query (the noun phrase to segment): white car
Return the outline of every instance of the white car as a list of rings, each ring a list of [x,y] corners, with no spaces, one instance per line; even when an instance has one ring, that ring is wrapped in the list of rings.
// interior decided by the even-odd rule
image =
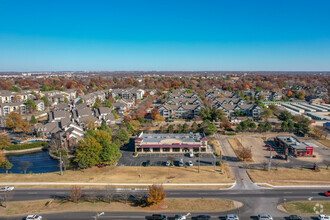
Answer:
[[[320,220],[330,220],[330,216],[324,215],[319,215],[318,218]]]
[[[189,156],[190,158],[194,157],[194,156],[193,152],[189,152]]]
[[[0,189],[0,193],[1,191],[4,192],[13,191],[14,189],[14,187],[4,186],[6,187],[1,187]]]
[[[189,161],[188,164],[189,166],[193,166],[193,165],[192,161]]]
[[[272,216],[268,214],[259,214],[258,216],[258,220],[273,220]]]
[[[42,220],[42,216],[34,215],[28,215],[26,218],[26,220]]]
[[[226,214],[226,220],[239,220],[239,217],[236,215],[232,214],[228,214],[227,216]]]

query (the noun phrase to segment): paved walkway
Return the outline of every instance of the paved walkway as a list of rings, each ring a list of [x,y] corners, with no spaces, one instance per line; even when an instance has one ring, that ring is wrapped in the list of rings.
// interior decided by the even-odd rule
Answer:
[[[216,134],[216,137],[219,142],[222,149],[223,155],[223,157],[226,161],[235,177],[236,181],[236,185],[232,189],[236,190],[240,189],[249,190],[258,189],[262,188],[258,186],[252,182],[246,171],[244,163],[240,162],[231,146],[228,141],[227,137]]]

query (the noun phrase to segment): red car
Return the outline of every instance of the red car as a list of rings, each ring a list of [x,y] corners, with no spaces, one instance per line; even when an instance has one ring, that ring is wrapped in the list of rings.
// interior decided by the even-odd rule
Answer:
[[[325,194],[325,196],[330,196],[330,191],[326,191]]]
[[[270,151],[274,151],[274,148],[270,146],[268,146],[267,149],[268,151],[272,150]]]
[[[281,159],[283,159],[283,156],[279,155],[275,155],[274,158]]]

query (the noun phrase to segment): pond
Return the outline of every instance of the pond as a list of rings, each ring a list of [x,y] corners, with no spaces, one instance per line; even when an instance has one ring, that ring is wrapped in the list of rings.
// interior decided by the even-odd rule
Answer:
[[[13,165],[12,169],[9,170],[9,172],[16,173],[24,173],[25,168],[26,169],[26,173],[45,173],[57,171],[59,170],[58,164],[60,163],[58,161],[53,159],[49,156],[48,151],[42,151],[40,152],[36,152],[27,154],[13,155],[8,155],[6,156],[7,158]],[[0,168],[0,173],[5,173],[5,170]]]

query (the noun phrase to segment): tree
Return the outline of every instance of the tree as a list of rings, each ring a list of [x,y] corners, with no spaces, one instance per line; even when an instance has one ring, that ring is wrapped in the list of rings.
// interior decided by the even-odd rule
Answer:
[[[30,124],[27,122],[23,120],[21,115],[15,112],[11,112],[11,113],[7,115],[6,124],[7,129],[15,131],[19,131],[28,132],[30,129]]]
[[[237,157],[238,156],[241,160],[245,161],[251,159],[252,159],[252,153],[250,149],[245,147],[241,147],[243,148],[239,149]]]
[[[282,111],[279,115],[279,117],[278,115],[279,120],[283,121],[287,121],[294,118],[293,117],[293,116],[290,112],[286,111]]]
[[[8,170],[12,168],[13,166],[14,165],[7,160],[5,160],[1,165],[2,168],[6,170],[6,174],[8,174]]]
[[[21,92],[21,89],[19,87],[13,86],[9,89],[9,91],[16,92]]]
[[[102,147],[103,147],[102,151],[100,155],[101,160],[106,164],[113,164],[118,161],[121,157],[120,148],[114,143],[110,143],[110,141],[108,140],[104,140],[106,141],[101,142]]]
[[[81,188],[82,187],[74,186],[73,186],[71,190],[70,197],[71,201],[75,203],[78,203],[82,196],[83,192]]]
[[[20,165],[22,168],[24,172],[25,175],[27,170],[27,169],[31,167],[32,165],[32,163],[28,161],[22,161],[21,160]]]
[[[113,109],[113,105],[110,100],[105,100],[104,102],[104,106],[108,107],[112,109]]]
[[[259,123],[257,130],[261,132],[265,131],[265,125],[263,123]]]
[[[36,116],[32,115],[30,120],[30,124],[34,125],[34,124],[38,123],[38,120],[34,117]]]
[[[5,148],[9,146],[11,143],[10,139],[9,139],[8,135],[0,135],[0,151]]]
[[[193,122],[191,126],[191,131],[193,132],[197,132],[198,128],[198,126],[196,122]]]
[[[164,117],[160,115],[156,115],[155,120],[158,121],[165,121],[165,118]]]
[[[149,191],[149,192],[148,196],[147,201],[149,205],[157,204],[161,202],[166,198],[166,194],[162,185],[153,185],[148,187]]]
[[[78,146],[76,150],[76,156],[74,160],[77,163],[78,167],[83,169],[94,166],[99,164],[101,160],[99,156],[101,154],[102,148],[101,144],[93,137],[88,135],[81,141],[79,141]]]
[[[272,126],[270,122],[267,121],[265,124],[265,130],[268,131],[272,130]]]
[[[267,119],[273,116],[273,114],[272,110],[268,108],[264,108],[262,112],[262,118]]]
[[[156,117],[160,114],[158,109],[157,108],[153,108],[151,111],[150,116],[151,114],[151,118],[155,120]]]
[[[189,131],[189,127],[187,123],[184,123],[182,127],[182,132],[184,133],[188,133]]]
[[[204,132],[207,135],[213,135],[213,134],[217,133],[217,128],[214,123],[210,122],[209,120],[205,120],[201,125],[201,129],[203,133]]]
[[[47,105],[47,108],[50,104],[50,103],[47,97],[46,96],[42,96],[44,97],[41,97],[41,99],[44,103],[46,107]]]
[[[35,111],[36,111],[37,107],[37,106],[34,100],[30,99],[29,98],[26,102],[26,106],[27,110],[31,113]]]
[[[313,131],[313,136],[319,139],[325,138],[326,136],[326,132],[325,132],[321,129],[317,127],[314,127],[312,133]]]
[[[230,122],[226,121],[220,123],[220,127],[226,130],[230,130],[231,129],[231,125]]]
[[[174,131],[174,126],[172,124],[168,126],[168,133],[173,133]]]
[[[284,131],[288,131],[289,129],[288,122],[287,121],[283,121],[281,125],[281,130]]]
[[[117,137],[119,139],[122,144],[128,143],[128,142],[130,138],[128,132],[126,130],[120,129],[122,130],[119,130]]]

